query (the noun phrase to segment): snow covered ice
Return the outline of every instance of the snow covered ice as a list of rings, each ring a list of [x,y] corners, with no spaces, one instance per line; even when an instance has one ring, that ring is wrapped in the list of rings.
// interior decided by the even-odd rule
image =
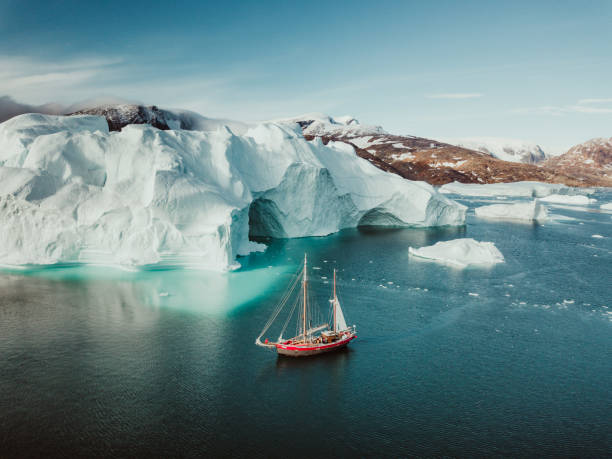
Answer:
[[[510,204],[498,204],[482,206],[475,209],[476,216],[480,218],[509,220],[517,220],[530,222],[535,221],[545,221],[548,215],[546,207],[541,204],[537,198],[530,202]]]
[[[442,241],[430,246],[418,248],[409,247],[409,252],[412,256],[435,261],[461,268],[476,265],[489,265],[504,262],[504,257],[492,242],[480,242],[470,238],[463,238],[447,241]]]
[[[612,212],[612,203],[605,203],[600,205],[600,209],[607,210],[611,210]]]
[[[250,235],[281,237],[322,236],[345,228],[363,225],[395,225],[420,227],[464,224],[466,208],[448,199],[425,182],[412,182],[382,171],[356,155],[349,145],[332,143],[325,147],[320,140],[306,141],[297,125],[267,123],[248,127],[243,134],[237,135],[228,128],[215,126],[215,130],[159,130],[148,125],[128,125],[120,131],[109,131],[105,117],[86,115],[69,117],[29,114],[13,118],[0,125],[0,264],[11,265],[75,262],[118,265],[127,267],[162,263],[221,271],[237,267],[236,257],[266,247],[248,240]]]

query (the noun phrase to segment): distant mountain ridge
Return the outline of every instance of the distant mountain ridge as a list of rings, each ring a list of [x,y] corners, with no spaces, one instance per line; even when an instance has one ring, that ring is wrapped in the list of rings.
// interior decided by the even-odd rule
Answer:
[[[612,186],[612,175],[608,170],[612,162],[610,158],[610,140],[596,139],[575,147],[564,155],[547,159],[544,151],[536,144],[505,139],[456,139],[461,145],[415,136],[390,134],[380,126],[362,124],[353,116],[334,117],[321,113],[310,113],[294,117],[273,120],[269,122],[280,124],[297,124],[308,141],[319,137],[325,144],[332,142],[341,142],[352,146],[358,155],[383,170],[394,173],[410,180],[421,180],[437,186],[456,181],[463,183],[502,183],[528,180],[553,183],[562,183],[572,186]],[[149,124],[160,129],[213,130],[226,125],[236,133],[243,133],[252,125],[236,121],[207,118],[194,112],[161,109],[156,106],[146,106],[130,104],[100,106],[75,112],[70,115],[87,114],[105,116],[110,130],[120,130],[128,124]]]
[[[559,156],[548,159],[543,165],[556,170],[581,174],[598,176],[603,180],[608,180],[612,181],[612,138],[595,138],[574,146],[565,153]]]
[[[309,140],[320,138],[324,143],[333,142],[342,142],[352,145],[358,155],[380,168],[411,180],[422,180],[435,185],[440,185],[456,181],[463,183],[501,183],[521,181],[535,181],[553,183],[562,183],[572,186],[612,186],[612,180],[589,172],[562,170],[514,161],[507,161],[493,157],[490,153],[471,149],[436,140],[414,136],[389,134],[378,126],[344,125],[331,117],[319,115],[315,117],[306,115],[301,118],[289,118],[283,122],[295,122],[302,127],[304,136]],[[337,122],[326,122],[327,118]]]

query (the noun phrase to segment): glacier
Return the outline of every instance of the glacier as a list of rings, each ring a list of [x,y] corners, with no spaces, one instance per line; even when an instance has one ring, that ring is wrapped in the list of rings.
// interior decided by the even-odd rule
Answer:
[[[425,182],[412,182],[382,171],[356,155],[350,145],[331,142],[326,146],[320,140],[306,141],[298,125],[267,123],[247,126],[239,135],[223,124],[209,130],[157,129],[146,124],[125,126],[119,131],[110,131],[105,117],[91,115],[63,116],[24,114],[0,124],[0,264],[11,265],[70,263],[104,264],[129,268],[165,264],[221,271],[239,268],[238,256],[265,249],[265,245],[251,241],[250,236],[285,238],[328,235],[341,229],[363,225],[392,225],[422,227],[464,224],[466,208],[442,195]]]

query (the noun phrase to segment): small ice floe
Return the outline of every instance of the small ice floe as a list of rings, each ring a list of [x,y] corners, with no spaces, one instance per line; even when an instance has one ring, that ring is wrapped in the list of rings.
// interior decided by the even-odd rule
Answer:
[[[371,261],[370,259],[369,263],[373,263],[372,259]]]
[[[169,293],[167,292],[160,292],[159,295],[161,297],[165,297],[169,296]]]
[[[605,237],[599,234],[594,234],[590,237],[600,239]]]
[[[574,304],[575,300],[571,299],[570,300],[564,299],[563,302],[565,304]]]
[[[323,260],[324,263],[328,263],[328,261],[327,260]]]
[[[514,286],[513,284],[508,284],[507,286],[511,288],[515,287]]]
[[[314,267],[311,269],[315,270],[319,270],[322,268],[320,267]]]
[[[495,331],[495,332],[500,333],[501,333],[501,330],[500,330],[496,328]]]
[[[507,293],[503,296],[510,297],[510,295],[511,294]]]
[[[427,288],[423,288],[423,291],[428,292],[429,290]]]
[[[518,305],[526,305],[526,302],[522,301],[518,303],[520,304]]]
[[[354,281],[357,279],[353,278],[350,280]]]
[[[605,203],[600,205],[600,209],[607,210],[611,210],[612,212],[612,203]]]
[[[469,266],[477,266],[490,265],[504,262],[504,257],[492,242],[480,242],[470,238],[462,238],[448,241],[441,241],[431,246],[417,248],[409,247],[409,254],[415,257],[444,263],[459,268],[465,268]]]
[[[480,295],[477,293],[469,292],[468,294],[471,296],[477,297]]]
[[[391,281],[388,281],[387,283],[388,285],[392,285],[395,283]]]

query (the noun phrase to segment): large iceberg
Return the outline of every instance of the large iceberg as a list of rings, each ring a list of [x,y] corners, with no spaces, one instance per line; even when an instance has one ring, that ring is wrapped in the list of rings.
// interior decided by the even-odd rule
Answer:
[[[532,222],[533,221],[545,221],[548,215],[546,207],[541,204],[538,199],[529,202],[510,204],[500,204],[488,205],[475,208],[475,215],[480,218],[508,220],[515,220]]]
[[[221,271],[236,267],[236,257],[266,247],[249,240],[249,236],[293,237],[326,235],[344,228],[362,225],[395,225],[420,227],[464,224],[466,208],[437,193],[433,187],[423,182],[412,182],[378,169],[356,155],[349,145],[331,143],[325,147],[320,140],[305,141],[299,128],[271,123],[253,126],[240,136],[225,126],[212,131],[160,130],[148,125],[128,125],[118,132],[110,132],[104,117],[87,115],[66,117],[27,113],[0,124],[0,264],[41,264],[73,262],[135,266],[151,264],[177,264]]]
[[[409,247],[409,252],[412,256],[451,265],[455,267],[464,268],[469,266],[490,265],[504,262],[504,258],[502,254],[492,242],[481,242],[477,241],[472,238],[461,238],[448,241],[441,241],[431,246],[416,248]]]

